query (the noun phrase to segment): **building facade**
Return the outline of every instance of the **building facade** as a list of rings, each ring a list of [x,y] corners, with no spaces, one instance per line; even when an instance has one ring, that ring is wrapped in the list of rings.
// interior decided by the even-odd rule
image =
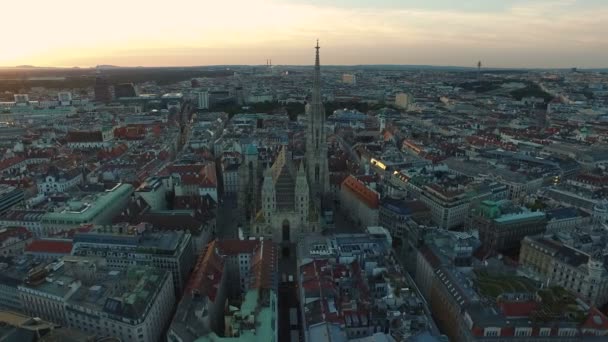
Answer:
[[[16,187],[3,184],[0,184],[0,214],[6,213],[10,208],[19,203],[23,201],[24,197],[24,192],[20,189],[16,188]]]
[[[320,214],[311,201],[311,195],[306,174],[302,165],[296,170],[291,154],[285,145],[279,153],[272,167],[265,171],[261,192],[261,207],[252,225],[252,236],[272,238],[275,242],[295,242],[304,234],[320,231]]]
[[[561,286],[576,294],[592,305],[599,307],[608,302],[608,272],[601,256],[593,256],[544,237],[540,236],[527,237],[522,241],[519,259],[520,264],[528,270],[539,276],[547,284]]]
[[[56,168],[52,168],[40,179],[38,180],[37,185],[38,192],[46,194],[50,193],[59,192],[63,192],[83,182],[82,172],[76,169],[73,169],[66,172],[60,171]]]
[[[92,334],[99,339],[112,337],[131,342],[160,341],[162,332],[170,320],[175,302],[173,283],[169,272],[154,268],[132,267],[122,270],[107,268],[91,259],[84,258],[79,260],[68,260],[55,263],[52,268],[39,268],[30,273],[24,284],[18,287],[24,311],[29,315],[43,318],[51,322]]]
[[[519,210],[515,212],[502,213],[498,203],[493,201],[484,201],[481,205],[481,210],[479,214],[473,218],[473,226],[479,230],[479,237],[486,251],[490,253],[498,253],[519,248],[521,242],[526,236],[540,234],[546,231],[547,222],[545,213],[540,211],[532,212],[525,210]]]
[[[198,105],[198,109],[209,109],[209,92],[207,91],[202,91],[197,94]]]
[[[154,267],[171,272],[175,291],[177,296],[181,294],[195,261],[192,235],[187,232],[180,231],[157,233],[141,231],[136,228],[136,232],[128,233],[113,232],[105,233],[97,232],[76,234],[74,238],[74,246],[71,255],[80,256],[91,256],[104,257],[109,267],[117,269],[123,269],[132,265]]]
[[[361,227],[378,226],[379,204],[379,194],[359,180],[352,176],[348,176],[342,183],[339,197],[340,199],[340,208],[345,213],[353,220],[355,224]]]
[[[434,184],[424,186],[419,199],[431,209],[431,217],[435,224],[444,229],[450,229],[463,224],[468,216],[470,204],[470,200],[467,195],[463,190],[455,191],[445,191]]]

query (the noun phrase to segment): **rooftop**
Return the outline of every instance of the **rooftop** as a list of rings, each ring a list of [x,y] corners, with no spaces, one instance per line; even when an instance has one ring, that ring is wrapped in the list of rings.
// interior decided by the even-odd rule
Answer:
[[[129,184],[119,183],[112,188],[100,193],[82,195],[71,198],[67,205],[57,208],[53,211],[49,212],[43,216],[43,221],[49,222],[52,221],[62,221],[69,217],[77,218],[82,221],[88,221],[93,219],[100,212],[106,208],[112,203],[116,201],[118,197],[125,197],[133,191],[133,187]]]
[[[276,315],[272,306],[277,300],[275,291],[270,291],[269,305],[265,303],[260,296],[262,291],[255,289],[250,289],[246,294],[243,302],[239,311],[234,314],[231,321],[232,328],[238,330],[240,336],[234,337],[221,337],[214,333],[207,335],[196,340],[196,342],[238,342],[261,341],[273,341],[276,334],[277,325],[276,320]]]
[[[479,288],[480,294],[495,299],[504,293],[534,293],[538,288],[538,284],[528,278],[519,276],[503,275],[495,275],[482,271],[477,271],[475,274],[475,285]]]
[[[119,246],[124,249],[134,249],[137,253],[150,254],[173,254],[178,252],[180,247],[185,240],[188,233],[183,231],[170,231],[160,232],[138,231],[136,227],[132,227],[124,233],[116,232],[100,232],[76,233],[74,236],[74,255],[81,254],[88,250],[95,249],[106,249],[108,245],[114,245]]]
[[[105,312],[111,318],[118,320],[125,318],[132,320],[139,320],[144,319],[160,290],[165,283],[164,279],[171,276],[168,271],[147,267],[131,267],[125,270],[96,269],[90,278],[82,280],[82,284],[69,299],[70,309],[80,311],[93,310],[99,312]],[[83,269],[91,264],[76,265],[76,267]]]
[[[61,255],[68,255],[72,252],[73,244],[71,240],[57,239],[39,239],[34,241],[25,248],[26,253],[56,254]]]
[[[347,189],[357,196],[357,198],[364,202],[367,206],[373,209],[377,209],[379,205],[379,196],[376,192],[372,190],[363,183],[353,176],[351,175],[346,178],[343,182],[341,187]]]

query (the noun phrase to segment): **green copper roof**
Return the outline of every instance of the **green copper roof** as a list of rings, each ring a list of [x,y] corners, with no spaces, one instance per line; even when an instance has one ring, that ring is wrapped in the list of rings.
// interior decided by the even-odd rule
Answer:
[[[256,145],[252,144],[248,144],[250,145],[247,145],[245,153],[247,155],[256,155],[258,154],[258,150]]]
[[[255,331],[246,329],[242,329],[240,337],[221,337],[213,333],[198,339],[194,342],[246,342],[253,341],[276,342],[275,338],[276,334],[276,314],[271,304],[270,306],[259,306],[259,294],[257,289],[252,289],[247,292],[240,311],[245,316],[251,314],[255,314]],[[275,291],[271,291],[271,298],[270,302],[274,304],[277,300]]]

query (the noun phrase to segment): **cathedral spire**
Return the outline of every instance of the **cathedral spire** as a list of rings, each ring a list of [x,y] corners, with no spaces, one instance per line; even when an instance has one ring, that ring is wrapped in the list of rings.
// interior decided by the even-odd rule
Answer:
[[[316,68],[320,68],[320,64],[319,51],[320,47],[319,45],[319,41],[317,38],[317,44],[315,48],[316,50],[316,57],[315,66]]]
[[[307,126],[306,147],[306,160],[305,164],[308,177],[308,185],[310,186],[311,192],[315,198],[320,198],[329,190],[329,177],[327,157],[327,136],[325,130],[325,109],[323,105],[321,91],[320,47],[317,39],[313,78],[312,97],[310,102],[306,108],[308,122]],[[320,201],[315,202],[320,204]]]
[[[315,64],[313,80],[312,101],[313,105],[318,104],[322,102],[321,96],[320,85],[321,80],[320,69],[320,57],[319,52],[320,48],[319,44],[319,40],[317,38],[317,44],[315,48],[316,50]]]

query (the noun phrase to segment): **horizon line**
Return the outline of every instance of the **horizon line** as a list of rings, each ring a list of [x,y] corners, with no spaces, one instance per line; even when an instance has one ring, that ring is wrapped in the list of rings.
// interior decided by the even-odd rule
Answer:
[[[98,68],[103,69],[162,68],[190,68],[213,67],[268,67],[268,65],[262,64],[228,64],[172,65],[136,66],[129,66],[105,64],[101,64],[94,66],[41,66],[24,64],[16,66],[0,66],[0,69],[94,69]],[[471,66],[455,65],[427,64],[396,64],[381,63],[377,64],[324,64],[323,67],[354,67],[377,66],[406,67],[413,67],[446,68],[479,69],[476,65]],[[570,69],[585,70],[608,70],[608,66],[579,67],[575,66],[547,67],[540,66],[518,67],[502,67],[484,66],[480,70],[566,70]],[[311,64],[277,64],[270,67],[315,67]]]

